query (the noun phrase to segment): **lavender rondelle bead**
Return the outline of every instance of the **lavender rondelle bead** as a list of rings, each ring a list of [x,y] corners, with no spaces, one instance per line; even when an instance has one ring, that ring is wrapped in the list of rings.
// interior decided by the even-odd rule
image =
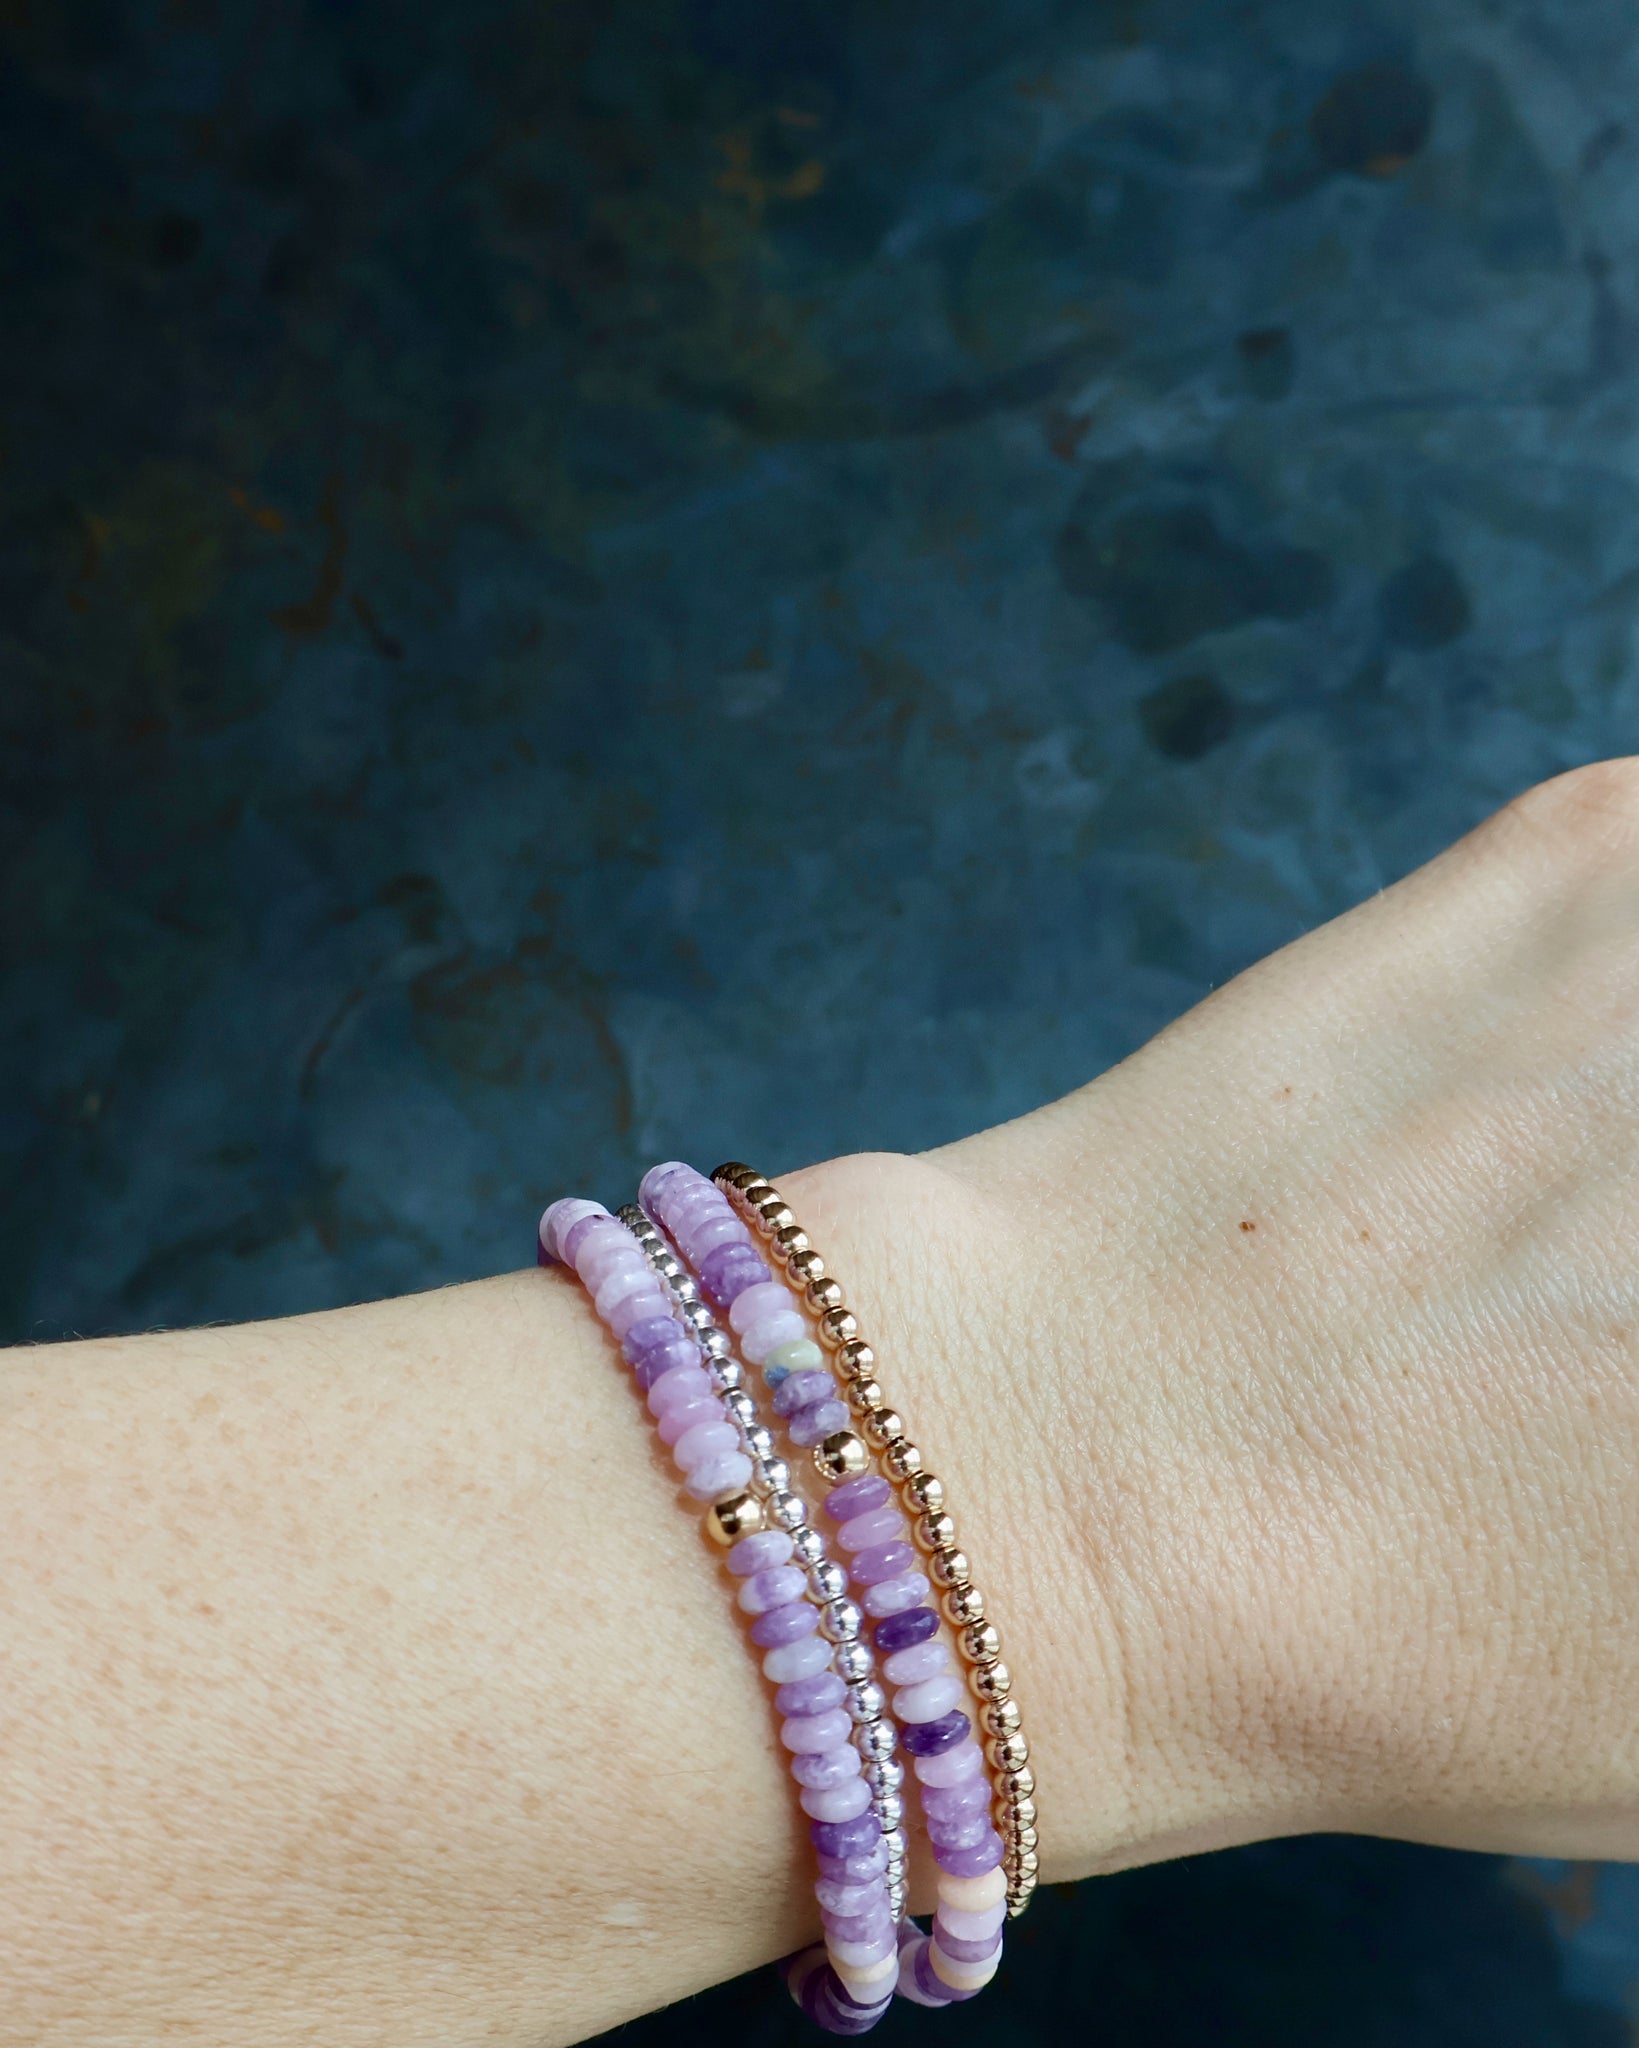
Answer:
[[[991,1827],[980,1842],[974,1845],[948,1849],[935,1845],[935,1859],[940,1869],[952,1877],[967,1878],[980,1876],[1002,1863],[1004,1852],[1002,1837]]]
[[[835,1383],[830,1373],[822,1371],[796,1371],[785,1378],[773,1393],[771,1404],[778,1416],[789,1416],[812,1403],[833,1397]]]
[[[814,1886],[814,1894],[823,1911],[848,1914],[865,1912],[881,1895],[881,1887],[867,1880],[854,1883],[843,1882],[823,1876]]]
[[[728,1312],[729,1325],[738,1334],[742,1334],[770,1313],[791,1313],[791,1297],[783,1284],[767,1277],[736,1293]],[[769,1270],[763,1265],[765,1276]]]
[[[885,1506],[853,1517],[844,1523],[838,1531],[837,1542],[844,1552],[855,1553],[903,1539],[906,1532],[905,1520],[897,1509]]]
[[[992,1825],[988,1814],[981,1812],[974,1815],[927,1823],[927,1831],[930,1843],[935,1850],[965,1848],[981,1843],[992,1831]]]
[[[892,1707],[895,1718],[905,1725],[926,1725],[935,1723],[958,1706],[964,1695],[963,1682],[952,1674],[932,1678],[901,1688],[893,1694]]]
[[[749,1577],[763,1570],[786,1563],[793,1556],[794,1546],[790,1535],[781,1530],[764,1530],[740,1539],[727,1553],[726,1564],[730,1573],[738,1577]]]
[[[772,1682],[779,1685],[812,1675],[829,1668],[833,1654],[832,1645],[817,1633],[768,1651],[762,1661],[763,1674]]]
[[[882,1829],[874,1813],[866,1812],[851,1820],[839,1823],[811,1821],[809,1831],[811,1842],[820,1854],[828,1856],[844,1856],[866,1850],[881,1837]]]
[[[816,1715],[787,1717],[782,1723],[779,1737],[786,1748],[796,1754],[810,1753],[815,1754],[840,1747],[847,1742],[852,1725],[849,1716],[839,1708]]]
[[[862,1590],[861,1603],[866,1612],[874,1618],[886,1617],[922,1605],[931,1591],[930,1583],[924,1574],[914,1570]]]
[[[698,1269],[699,1283],[711,1306],[718,1311],[731,1311],[732,1303],[751,1287],[768,1282],[771,1277],[769,1268],[750,1245],[726,1244],[709,1253]]]
[[[802,1715],[825,1712],[842,1705],[847,1697],[847,1687],[843,1679],[833,1670],[827,1670],[781,1686],[776,1693],[774,1703],[777,1711],[783,1715]]]
[[[923,1785],[921,1791],[921,1803],[923,1814],[930,1825],[988,1813],[993,1795],[987,1779],[980,1773],[972,1777],[949,1786]]]
[[[837,1399],[830,1399],[802,1409],[789,1420],[788,1433],[793,1443],[808,1448],[819,1445],[826,1437],[849,1427],[849,1412],[845,1404]]]
[[[711,1394],[686,1400],[669,1409],[657,1419],[657,1432],[667,1445],[676,1446],[691,1430],[706,1424],[723,1425],[723,1410],[719,1401]]]
[[[935,1917],[935,1935],[941,1952],[955,1962],[976,1962],[985,1960],[996,1953],[1002,1946],[1002,1936],[999,1931],[978,1939],[967,1939],[951,1934]]]
[[[794,1603],[802,1598],[806,1582],[802,1569],[789,1565],[782,1565],[768,1568],[749,1577],[741,1584],[737,1596],[737,1604],[743,1612],[758,1615],[778,1607]]]
[[[801,1753],[794,1758],[791,1768],[792,1777],[803,1787],[818,1790],[831,1789],[859,1778],[861,1773],[861,1760],[858,1752],[848,1743],[825,1751]]]
[[[919,1756],[913,1767],[917,1778],[924,1786],[943,1787],[966,1782],[983,1775],[984,1759],[977,1743],[970,1739],[965,1739],[937,1754]]]
[[[658,1418],[684,1401],[702,1398],[714,1398],[715,1392],[708,1374],[697,1364],[675,1368],[656,1379],[649,1388],[646,1399],[651,1414]]]
[[[888,1852],[886,1840],[880,1835],[868,1850],[844,1856],[818,1856],[820,1878],[855,1885],[883,1872],[887,1868]]]
[[[913,1724],[901,1730],[901,1745],[908,1753],[918,1757],[936,1756],[960,1743],[971,1730],[971,1721],[965,1713],[956,1709],[935,1720]]]
[[[939,1616],[929,1608],[918,1606],[902,1612],[890,1615],[879,1622],[873,1631],[873,1641],[879,1654],[889,1656],[925,1642],[939,1632]]]
[[[679,1342],[686,1342],[680,1325],[673,1316],[667,1314],[641,1320],[630,1328],[622,1342],[623,1355],[632,1366],[641,1365],[656,1352]]]
[[[818,1630],[820,1621],[819,1611],[805,1600],[795,1600],[758,1615],[750,1630],[751,1638],[760,1648],[771,1649],[791,1644],[803,1637],[812,1635]]]
[[[825,1499],[824,1511],[831,1520],[841,1523],[878,1508],[891,1499],[892,1490],[887,1480],[875,1474],[866,1474],[836,1486]]]
[[[703,1501],[715,1500],[725,1495],[743,1490],[751,1480],[753,1469],[750,1458],[741,1452],[734,1451],[709,1458],[689,1472],[684,1483],[686,1491],[692,1496]]]
[[[875,1910],[866,1910],[857,1914],[845,1915],[822,1910],[822,1921],[828,1936],[839,1942],[863,1942],[878,1938],[883,1932],[891,1930],[894,1923],[885,1901]]]
[[[864,1779],[856,1773],[852,1778],[827,1788],[804,1788],[798,1796],[802,1809],[814,1819],[832,1822],[848,1821],[865,1812],[872,1804],[871,1790]]]
[[[637,1322],[652,1319],[666,1309],[665,1297],[657,1291],[634,1294],[623,1299],[612,1310],[607,1320],[610,1332],[621,1341]]]
[[[881,1677],[884,1683],[895,1686],[913,1685],[947,1674],[951,1663],[950,1652],[945,1643],[936,1639],[929,1639],[898,1651],[886,1658],[881,1668]]]
[[[915,1553],[907,1543],[893,1542],[874,1547],[855,1554],[849,1569],[855,1584],[868,1587],[901,1576],[915,1563]]]

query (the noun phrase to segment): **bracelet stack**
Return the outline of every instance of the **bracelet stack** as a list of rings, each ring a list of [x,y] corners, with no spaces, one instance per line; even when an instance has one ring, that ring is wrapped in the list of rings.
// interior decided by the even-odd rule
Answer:
[[[1004,1919],[1022,1913],[1037,1882],[1035,1786],[1010,1677],[943,1496],[876,1379],[876,1360],[838,1286],[777,1190],[748,1167],[725,1165],[710,1179],[674,1161],[645,1175],[637,1204],[613,1216],[591,1201],[559,1200],[540,1219],[538,1257],[573,1269],[616,1340],[728,1567],[768,1677],[819,1866],[815,1889],[826,1939],[784,1966],[792,1996],[827,2032],[860,2034],[876,2024],[894,1994],[934,2007],[974,1997],[999,1966]],[[938,1909],[929,1935],[906,1919],[905,1762],[907,1758],[938,1871]],[[759,1368],[789,1445],[829,1488],[823,1509],[843,1558],[835,1562],[748,1384],[748,1367]]]

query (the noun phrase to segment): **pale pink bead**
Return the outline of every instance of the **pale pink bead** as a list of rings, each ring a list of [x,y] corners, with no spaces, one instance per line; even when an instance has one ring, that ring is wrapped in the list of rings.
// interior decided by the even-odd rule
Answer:
[[[761,1667],[766,1678],[778,1685],[813,1676],[829,1667],[834,1653],[833,1647],[823,1636],[815,1634],[775,1648],[764,1654]]]
[[[870,1806],[872,1797],[869,1785],[861,1775],[839,1786],[821,1790],[803,1788],[799,1795],[799,1804],[812,1819],[829,1822],[840,1822],[855,1818]]]
[[[951,1786],[965,1782],[982,1771],[984,1764],[983,1756],[978,1746],[970,1737],[940,1755],[913,1758],[914,1774],[921,1783],[934,1787]]]
[[[786,1717],[782,1722],[780,1738],[784,1746],[795,1753],[815,1753],[839,1747],[850,1735],[852,1724],[850,1717],[844,1709],[838,1708],[816,1715]]]
[[[622,1264],[613,1268],[597,1286],[594,1295],[594,1306],[600,1319],[607,1322],[616,1306],[630,1295],[655,1291],[654,1277],[645,1259],[640,1254],[634,1266]]]
[[[882,1618],[922,1604],[932,1589],[924,1573],[909,1571],[895,1578],[868,1586],[859,1596],[860,1603],[868,1614],[875,1618]]]
[[[963,1689],[961,1681],[953,1675],[930,1679],[902,1689],[893,1695],[892,1708],[895,1718],[903,1722],[917,1723],[936,1720],[962,1703]]]
[[[785,1344],[797,1341],[808,1333],[801,1314],[787,1307],[759,1317],[740,1334],[740,1348],[745,1361],[760,1366],[773,1351]]]
[[[941,1903],[938,1909],[939,1920],[953,1937],[966,1941],[981,1941],[996,1933],[1004,1924],[1008,1913],[1005,1899],[992,1906],[976,1910],[964,1910]]]
[[[885,1544],[903,1541],[907,1533],[904,1517],[892,1506],[885,1507],[859,1515],[844,1523],[838,1532],[837,1541],[843,1550],[852,1553]]]
[[[705,1394],[688,1399],[664,1412],[658,1421],[658,1431],[663,1441],[670,1445],[675,1444],[691,1429],[701,1424],[719,1421],[723,1414],[721,1403],[713,1395]]]
[[[657,1289],[634,1292],[616,1304],[607,1318],[608,1327],[617,1340],[623,1340],[635,1323],[670,1314],[668,1299]]]
[[[690,1473],[709,1459],[718,1458],[739,1448],[739,1434],[734,1425],[723,1419],[720,1407],[716,1415],[698,1423],[679,1436],[673,1446],[673,1456],[679,1467]]]
[[[791,1298],[787,1289],[782,1283],[771,1280],[754,1284],[747,1288],[734,1299],[729,1311],[729,1321],[735,1332],[741,1334],[756,1321],[777,1308],[790,1308]]]
[[[882,1664],[881,1673],[885,1682],[896,1686],[911,1685],[940,1676],[949,1669],[950,1655],[947,1645],[935,1638],[890,1655]]]
[[[750,1458],[740,1451],[719,1456],[694,1469],[685,1480],[685,1489],[691,1496],[704,1501],[713,1500],[727,1494],[744,1490],[750,1481],[753,1467]]]
[[[784,1565],[767,1568],[756,1573],[741,1584],[736,1595],[737,1604],[742,1611],[753,1615],[762,1613],[773,1607],[790,1603],[802,1598],[806,1582],[804,1572],[798,1567]]]

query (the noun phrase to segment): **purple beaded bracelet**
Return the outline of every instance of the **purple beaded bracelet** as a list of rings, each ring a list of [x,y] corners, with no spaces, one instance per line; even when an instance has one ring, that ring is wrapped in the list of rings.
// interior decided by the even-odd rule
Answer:
[[[827,1934],[824,1949],[800,1955],[793,1990],[804,2010],[830,2033],[858,2034],[873,2026],[890,2003],[899,1972],[898,1931],[887,1879],[889,1853],[853,1732],[848,1669],[870,1682],[870,1653],[858,1640],[862,1620],[806,1511],[743,1383],[743,1370],[693,1283],[638,1208],[613,1218],[599,1204],[566,1199],[551,1205],[539,1221],[538,1258],[571,1267],[591,1295],[595,1311],[615,1335],[693,1497],[708,1503],[707,1530],[728,1547],[727,1567],[740,1581],[736,1604],[747,1614],[782,1716],[781,1734],[822,1864],[816,1892]]]

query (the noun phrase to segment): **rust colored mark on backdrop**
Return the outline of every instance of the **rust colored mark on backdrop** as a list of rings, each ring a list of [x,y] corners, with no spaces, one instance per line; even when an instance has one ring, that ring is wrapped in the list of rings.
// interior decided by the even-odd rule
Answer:
[[[273,622],[297,637],[315,637],[329,626],[341,589],[347,541],[340,505],[340,479],[333,475],[326,484],[319,510],[319,520],[326,533],[326,548],[318,570],[313,590],[308,599],[274,611]]]
[[[229,491],[230,502],[249,516],[255,525],[265,532],[279,535],[285,531],[287,523],[283,514],[271,506],[256,504],[242,486],[232,486]]]

